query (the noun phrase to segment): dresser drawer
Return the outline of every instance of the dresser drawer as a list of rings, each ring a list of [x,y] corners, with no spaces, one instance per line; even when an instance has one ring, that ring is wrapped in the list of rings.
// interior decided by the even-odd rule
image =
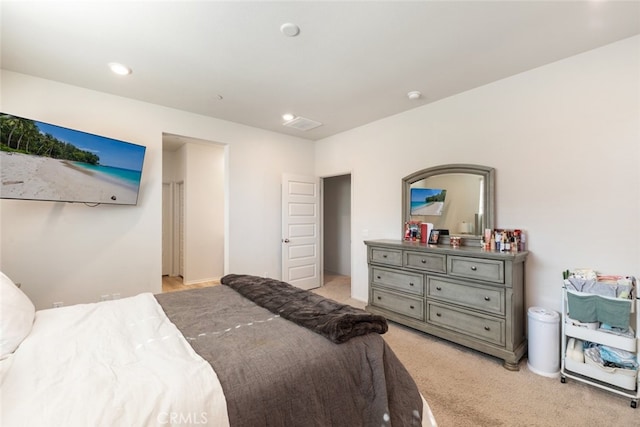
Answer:
[[[413,268],[432,272],[445,273],[446,271],[446,255],[406,251],[404,253],[404,267]]]
[[[428,323],[458,332],[495,344],[505,346],[505,324],[504,320],[485,317],[435,303],[427,302],[428,319]]]
[[[485,286],[473,286],[459,282],[429,276],[427,279],[427,293],[428,297],[445,301],[492,313],[503,315],[505,314],[505,304],[504,289]]]
[[[394,312],[400,314],[420,320],[424,322],[424,303],[422,299],[406,296],[384,291],[379,289],[373,288],[372,291],[372,299],[371,304]]]
[[[375,247],[371,247],[370,256],[370,262],[374,263],[390,265],[395,266],[402,266],[402,251],[398,250],[382,248]]]
[[[448,269],[449,275],[499,283],[504,283],[504,262],[500,260],[496,260],[475,258],[454,256],[448,256]]]
[[[371,272],[371,280],[373,285],[385,287],[404,292],[414,294],[420,296],[424,296],[424,276],[421,274],[405,272],[397,270],[389,270],[382,268],[372,267]]]

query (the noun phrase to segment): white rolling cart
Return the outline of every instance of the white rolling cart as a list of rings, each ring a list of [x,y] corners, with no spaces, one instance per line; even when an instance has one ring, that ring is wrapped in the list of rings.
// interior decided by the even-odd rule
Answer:
[[[628,300],[631,305],[631,311],[629,325],[633,328],[634,336],[630,337],[621,336],[599,331],[584,324],[574,321],[570,317],[567,293],[567,289],[563,286],[561,353],[561,382],[565,383],[567,378],[574,379],[626,397],[631,399],[630,407],[636,408],[640,397],[639,379],[636,370],[602,367],[579,361],[577,357],[571,357],[571,345],[578,340],[596,343],[628,351],[635,354],[637,360],[640,337],[638,330],[640,323],[640,306],[634,291],[633,299]]]

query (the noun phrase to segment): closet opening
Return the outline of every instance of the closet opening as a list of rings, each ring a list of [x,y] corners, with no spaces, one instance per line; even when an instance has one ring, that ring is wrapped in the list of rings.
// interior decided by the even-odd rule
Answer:
[[[225,180],[226,146],[218,143],[165,133],[163,137],[163,157],[162,174],[163,178],[162,209],[162,286],[164,291],[206,286],[218,283],[224,272],[225,258]]]
[[[343,301],[351,298],[351,174],[342,175],[322,178],[323,240],[323,286],[331,288],[332,294],[334,290],[339,299]]]

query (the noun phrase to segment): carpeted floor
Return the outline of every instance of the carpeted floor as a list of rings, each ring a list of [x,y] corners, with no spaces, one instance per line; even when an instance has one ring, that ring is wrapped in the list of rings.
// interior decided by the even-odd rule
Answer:
[[[537,375],[528,370],[526,357],[520,362],[520,371],[514,372],[503,369],[501,360],[408,328],[390,321],[390,328],[384,338],[415,379],[416,383],[430,405],[440,427],[457,426],[485,426],[489,427],[506,426],[564,426],[568,427],[603,426],[640,426],[640,408],[632,409],[628,398],[569,379],[564,385],[557,379]],[[330,298],[357,306],[363,307],[364,303],[350,298],[350,282],[348,277],[325,275],[325,286],[315,291]]]

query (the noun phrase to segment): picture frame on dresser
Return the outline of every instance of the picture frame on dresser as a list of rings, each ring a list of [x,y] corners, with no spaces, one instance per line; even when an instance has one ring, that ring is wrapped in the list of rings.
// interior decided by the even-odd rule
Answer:
[[[440,233],[440,231],[438,230],[431,230],[428,240],[428,244],[435,245],[437,245],[439,241]]]

